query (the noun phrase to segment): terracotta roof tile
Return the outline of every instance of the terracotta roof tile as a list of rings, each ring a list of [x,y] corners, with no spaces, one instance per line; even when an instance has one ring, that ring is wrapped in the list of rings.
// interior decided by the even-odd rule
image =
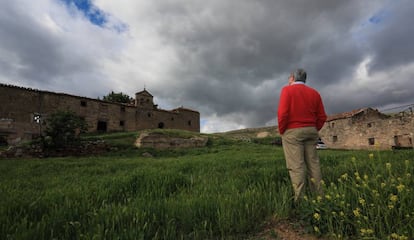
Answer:
[[[358,108],[360,109],[351,110],[353,111],[345,112],[328,116],[327,120],[328,121],[326,122],[335,120],[340,119],[350,118],[364,111],[369,108]]]

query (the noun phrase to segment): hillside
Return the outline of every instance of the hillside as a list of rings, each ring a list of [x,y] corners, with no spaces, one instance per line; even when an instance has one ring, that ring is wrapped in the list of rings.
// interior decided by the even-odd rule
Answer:
[[[270,127],[250,128],[242,129],[238,130],[234,130],[220,133],[215,133],[214,135],[224,136],[233,138],[237,139],[256,138],[273,137],[277,137],[279,136],[277,128],[277,126],[268,126]]]

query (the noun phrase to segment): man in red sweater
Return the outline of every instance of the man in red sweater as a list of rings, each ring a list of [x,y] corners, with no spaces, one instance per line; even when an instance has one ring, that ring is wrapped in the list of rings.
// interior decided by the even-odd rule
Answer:
[[[311,190],[320,193],[320,183],[322,179],[319,160],[316,149],[316,144],[319,137],[318,131],[322,128],[327,118],[322,100],[320,95],[316,90],[305,85],[307,74],[303,69],[298,69],[289,76],[289,85],[284,87],[281,91],[278,112],[278,128],[282,138],[282,142],[288,171],[292,182],[294,193],[294,200],[295,202],[302,196],[307,176],[309,177]]]

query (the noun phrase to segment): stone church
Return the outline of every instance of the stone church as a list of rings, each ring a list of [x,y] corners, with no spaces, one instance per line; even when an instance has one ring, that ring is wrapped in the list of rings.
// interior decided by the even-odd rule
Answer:
[[[145,89],[135,94],[135,99],[132,103],[128,104],[115,103],[86,97],[76,96],[63,93],[58,93],[2,84],[0,82],[0,145],[4,145],[16,143],[25,140],[30,140],[39,136],[42,132],[42,122],[46,119],[48,115],[59,110],[66,110],[71,111],[85,120],[88,125],[88,132],[103,132],[134,131],[146,129],[162,128],[169,129],[177,129],[200,132],[200,116],[199,112],[188,108],[180,107],[170,110],[159,109],[153,102],[153,96]]]

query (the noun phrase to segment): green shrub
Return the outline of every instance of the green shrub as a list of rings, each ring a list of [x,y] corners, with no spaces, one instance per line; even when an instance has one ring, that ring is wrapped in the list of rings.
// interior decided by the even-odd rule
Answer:
[[[48,116],[44,123],[46,126],[44,133],[43,143],[46,148],[58,148],[63,147],[69,145],[74,145],[80,143],[80,134],[87,130],[87,125],[84,119],[76,115],[72,112],[68,111],[58,111]]]

